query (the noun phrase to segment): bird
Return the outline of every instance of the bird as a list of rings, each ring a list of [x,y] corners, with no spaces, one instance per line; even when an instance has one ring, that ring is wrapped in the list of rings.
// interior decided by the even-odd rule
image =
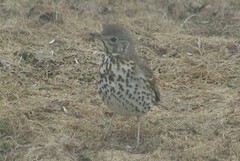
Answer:
[[[113,111],[114,115],[118,114],[124,116],[137,116],[137,129],[136,146],[139,146],[140,142],[140,129],[141,117],[151,109],[155,105],[160,101],[160,93],[157,84],[156,79],[150,67],[139,57],[137,52],[136,52],[134,43],[130,33],[124,26],[117,24],[108,24],[103,26],[102,32],[94,32],[90,34],[93,39],[97,39],[101,41],[105,49],[105,53],[104,55],[96,77],[96,85],[103,102],[108,107]],[[105,137],[111,125],[113,116],[105,133]]]

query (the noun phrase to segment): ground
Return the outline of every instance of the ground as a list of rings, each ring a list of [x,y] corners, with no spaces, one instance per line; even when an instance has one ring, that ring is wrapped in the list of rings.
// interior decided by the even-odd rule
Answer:
[[[220,161],[226,160],[239,161],[240,157],[240,0],[234,0],[185,0],[181,1],[167,0],[100,0],[96,1],[72,0],[0,0],[0,7],[0,160],[13,161],[37,160],[52,161],[58,160],[99,161],[120,161],[124,160],[135,161],[199,160]],[[136,118],[118,116],[114,119],[110,135],[107,140],[103,141],[104,131],[109,122],[112,113],[101,101],[95,86],[95,77],[104,51],[100,42],[90,40],[89,32],[101,31],[102,24],[115,23],[125,26],[132,34],[136,48],[141,58],[145,60],[154,71],[161,94],[161,102],[142,118],[141,145],[137,148],[133,148],[136,135]]]

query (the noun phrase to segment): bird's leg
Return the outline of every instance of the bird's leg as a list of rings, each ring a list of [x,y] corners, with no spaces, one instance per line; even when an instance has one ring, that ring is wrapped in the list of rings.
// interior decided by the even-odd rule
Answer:
[[[110,128],[112,124],[112,122],[114,118],[116,115],[116,114],[115,112],[111,118],[110,117],[110,122],[107,127],[105,131],[104,137],[103,140],[105,140],[106,139]]]
[[[141,120],[141,116],[137,116],[137,129],[138,127],[137,134],[137,141],[136,146],[138,146],[140,142],[140,126]]]

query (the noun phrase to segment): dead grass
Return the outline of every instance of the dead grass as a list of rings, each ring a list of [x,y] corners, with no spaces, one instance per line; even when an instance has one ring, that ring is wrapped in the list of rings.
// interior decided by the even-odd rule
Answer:
[[[50,1],[34,0],[6,1],[2,0],[0,4],[0,123],[0,160],[79,160],[83,161],[100,160],[205,160],[213,161],[230,160],[238,161],[240,157],[240,73],[240,46],[239,42],[240,34],[240,4],[237,0],[215,1],[168,1],[164,0],[136,1],[115,1],[111,0],[93,1],[62,0]],[[104,106],[97,93],[94,80],[101,58],[102,52],[99,44],[90,40],[87,33],[97,30],[101,30],[101,23],[114,23],[124,24],[132,33],[139,53],[151,66],[157,78],[161,93],[161,105],[155,108],[144,117],[142,123],[142,143],[139,149],[135,150],[128,149],[127,145],[133,145],[135,140],[135,118],[126,119],[120,116],[113,122],[112,133],[107,141],[102,142],[105,127],[109,120],[109,110]]]

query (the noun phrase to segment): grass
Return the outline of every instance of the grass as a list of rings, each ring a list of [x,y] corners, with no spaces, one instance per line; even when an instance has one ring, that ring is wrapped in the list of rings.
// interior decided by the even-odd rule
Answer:
[[[207,160],[212,161],[231,160],[238,161],[240,157],[240,109],[240,61],[239,26],[240,4],[237,0],[215,1],[158,1],[154,0],[146,1],[114,1],[110,0],[94,1],[61,0],[51,1],[33,0],[7,1],[2,0],[0,4],[0,118],[0,160],[79,160],[83,161],[98,160],[191,160]],[[104,129],[109,121],[110,110],[102,103],[95,87],[95,78],[103,51],[100,44],[89,39],[88,33],[100,30],[103,23],[115,23],[122,24],[131,31],[139,55],[149,63],[156,77],[161,94],[161,104],[145,115],[142,120],[141,145],[138,149],[128,149],[135,143],[136,123],[136,118],[126,118],[119,116],[114,120],[109,139],[103,142]]]

